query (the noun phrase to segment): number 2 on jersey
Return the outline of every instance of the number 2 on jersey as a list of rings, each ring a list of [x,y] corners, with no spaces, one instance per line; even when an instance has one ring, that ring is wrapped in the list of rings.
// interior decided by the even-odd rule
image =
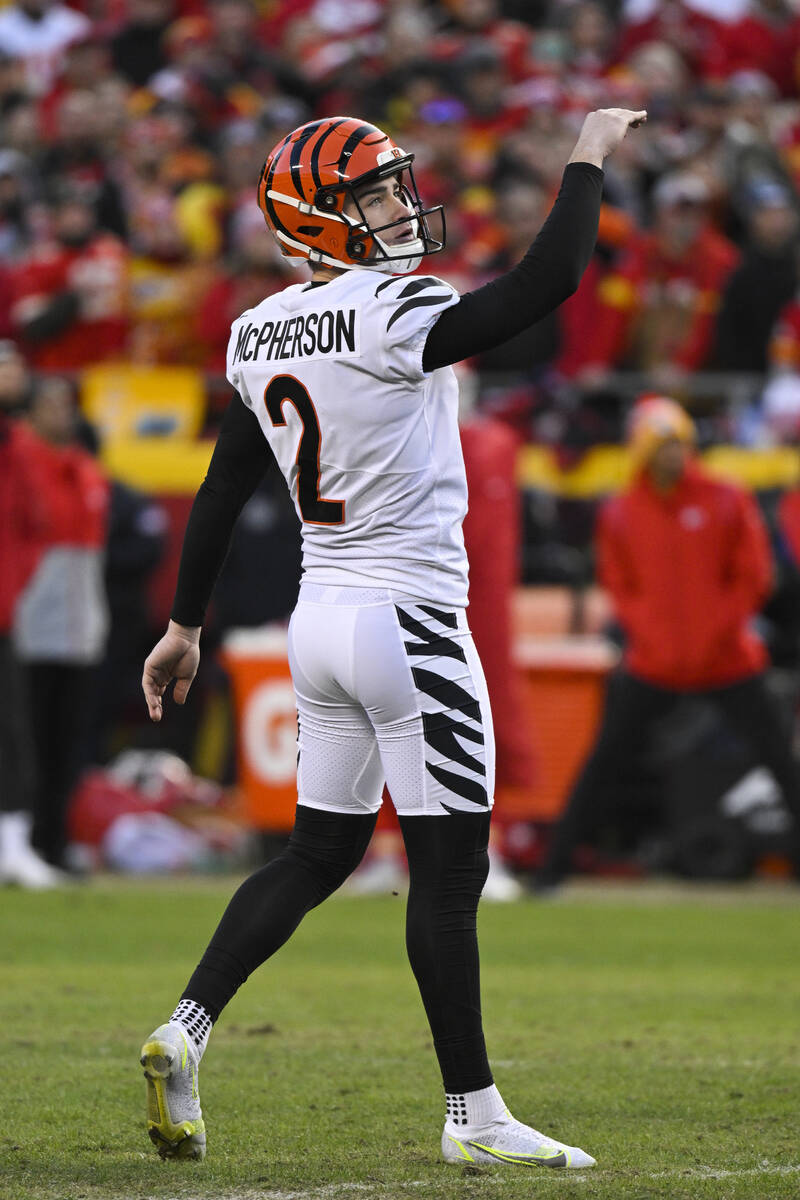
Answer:
[[[285,403],[291,403],[299,414],[303,427],[296,459],[298,470],[298,503],[304,522],[321,525],[338,525],[344,522],[344,502],[321,498],[319,494],[321,433],[316,411],[307,389],[292,375],[280,375],[273,378],[266,388],[264,394],[264,403],[274,427],[284,427],[287,423],[282,411]]]

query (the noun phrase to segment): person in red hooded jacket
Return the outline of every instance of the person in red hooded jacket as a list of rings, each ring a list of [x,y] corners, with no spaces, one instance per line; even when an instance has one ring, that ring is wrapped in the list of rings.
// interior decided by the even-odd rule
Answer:
[[[750,623],[771,590],[771,560],[766,531],[753,498],[739,487],[712,477],[693,459],[694,426],[677,402],[653,396],[635,406],[629,437],[636,470],[632,484],[602,509],[597,536],[598,571],[627,639],[622,665],[610,681],[597,741],[571,792],[538,879],[539,887],[553,887],[569,873],[573,849],[589,830],[601,799],[615,784],[633,747],[641,747],[651,728],[685,693],[700,694],[714,703],[776,779],[797,831],[800,826],[800,776],[783,715],[765,684],[766,649]]]
[[[21,593],[37,565],[38,557],[52,526],[52,512],[44,492],[42,476],[38,466],[38,439],[21,418],[29,399],[32,383],[22,356],[11,341],[0,341],[0,885],[15,885],[32,889],[51,888],[60,882],[60,876],[31,846],[31,826],[36,784],[36,767],[29,706],[28,682],[11,637],[16,606]]]

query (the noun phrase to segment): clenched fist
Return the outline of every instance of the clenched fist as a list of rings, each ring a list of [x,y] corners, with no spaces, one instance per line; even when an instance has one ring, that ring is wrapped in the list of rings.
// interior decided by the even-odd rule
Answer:
[[[588,162],[601,168],[604,159],[622,142],[629,129],[638,127],[647,120],[647,110],[634,111],[625,109],[613,108],[593,111],[586,116],[578,140],[568,162]]]

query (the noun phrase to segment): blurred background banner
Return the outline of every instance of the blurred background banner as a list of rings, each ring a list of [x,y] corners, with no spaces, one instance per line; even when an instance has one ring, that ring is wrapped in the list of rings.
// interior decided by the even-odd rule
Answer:
[[[792,746],[800,687],[800,16],[788,0],[402,0],[74,0],[18,0],[0,7],[0,695],[0,879],[47,887],[56,871],[132,862],[159,759],[119,783],[121,753],[174,754],[194,781],[181,801],[148,813],[165,870],[243,854],[248,829],[283,836],[293,819],[296,728],[284,639],[300,580],[299,524],[281,478],[270,473],[243,510],[204,631],[202,665],[188,704],[150,726],[140,692],[142,662],[168,620],[184,526],[230,394],[223,370],[231,320],[297,278],[267,232],[254,195],[260,166],[277,139],[310,118],[348,112],[380,125],[411,152],[423,200],[446,205],[448,246],[428,267],[465,292],[490,280],[521,258],[546,216],[585,112],[597,107],[647,108],[649,122],[608,161],[597,248],[579,289],[556,313],[506,344],[459,366],[463,446],[471,497],[465,532],[471,564],[470,620],[489,684],[499,743],[494,853],[521,875],[539,866],[604,719],[608,675],[631,664],[631,625],[597,563],[597,531],[611,499],[636,487],[643,465],[627,444],[630,414],[645,393],[673,397],[694,423],[698,470],[752,500],[763,527],[769,582],[740,620],[763,648],[764,684]],[[574,866],[599,873],[667,870],[728,877],[790,871],[796,862],[787,797],[759,755],[699,686],[679,687],[675,707],[618,758],[613,795],[575,847]],[[87,807],[87,791],[128,822],[115,840],[69,816]],[[381,823],[388,857],[398,857],[389,815]],[[211,808],[198,796],[209,779],[219,788]],[[241,843],[220,834],[228,821],[244,833]],[[47,638],[30,635],[48,613]],[[155,815],[192,831],[183,838]]]

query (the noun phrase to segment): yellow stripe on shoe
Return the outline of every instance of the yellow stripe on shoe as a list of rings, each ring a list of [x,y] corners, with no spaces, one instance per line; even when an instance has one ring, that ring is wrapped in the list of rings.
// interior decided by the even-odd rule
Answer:
[[[474,1158],[470,1154],[462,1142],[448,1134],[448,1140],[456,1146],[463,1156],[464,1161],[474,1162]]]
[[[530,1155],[499,1151],[492,1147],[471,1140],[470,1145],[490,1156],[504,1162],[525,1165],[541,1165],[555,1168],[568,1166],[568,1158],[565,1152],[560,1150],[555,1151],[550,1154],[542,1154]]]
[[[206,1146],[205,1126],[199,1105],[196,1068],[186,1039],[182,1032],[179,1040],[174,1031],[162,1027],[142,1048],[140,1059],[145,1074],[148,1135],[162,1158],[191,1159],[199,1160],[204,1157]]]

